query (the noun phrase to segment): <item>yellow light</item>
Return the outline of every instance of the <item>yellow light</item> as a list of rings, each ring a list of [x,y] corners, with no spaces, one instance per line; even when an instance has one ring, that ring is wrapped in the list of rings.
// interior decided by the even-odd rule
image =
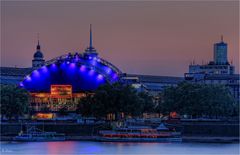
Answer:
[[[52,119],[53,118],[53,114],[51,113],[37,113],[36,116],[36,118],[45,119]]]
[[[70,85],[51,85],[51,97],[54,98],[71,98],[72,96],[72,86]]]

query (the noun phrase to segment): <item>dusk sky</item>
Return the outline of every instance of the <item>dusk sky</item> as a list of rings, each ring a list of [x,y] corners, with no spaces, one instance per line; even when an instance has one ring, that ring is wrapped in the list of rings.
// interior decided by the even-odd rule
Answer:
[[[37,33],[40,33],[40,44],[46,61],[56,57],[71,52],[80,51],[82,53],[89,43],[89,25],[92,24],[93,28],[93,44],[102,58],[106,59],[115,65],[124,72],[142,74],[174,76],[183,76],[188,70],[188,66],[193,59],[198,64],[206,63],[213,59],[213,44],[220,41],[220,36],[224,35],[224,41],[228,43],[228,60],[233,62],[236,67],[236,71],[239,73],[239,2],[193,1],[178,2],[176,1],[169,2],[165,1],[153,2],[71,2],[64,1],[60,2],[33,2],[5,2],[1,1],[1,66],[31,67],[32,58],[36,48],[37,40]]]

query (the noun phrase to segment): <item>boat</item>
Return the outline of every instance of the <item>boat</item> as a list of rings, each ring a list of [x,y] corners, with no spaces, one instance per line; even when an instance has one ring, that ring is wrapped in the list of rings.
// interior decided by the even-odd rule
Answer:
[[[33,126],[29,128],[25,134],[22,130],[19,134],[19,135],[13,138],[14,141],[19,141],[32,142],[36,142],[53,141],[63,141],[67,138],[65,138],[65,134],[58,133],[54,132],[45,132],[39,129],[34,126]]]
[[[168,128],[162,123],[156,128],[153,128],[149,126],[130,126],[117,128],[113,130],[101,130],[99,131],[99,135],[96,139],[97,141],[108,142],[181,142],[182,140],[181,136],[181,132],[173,131],[172,131]]]

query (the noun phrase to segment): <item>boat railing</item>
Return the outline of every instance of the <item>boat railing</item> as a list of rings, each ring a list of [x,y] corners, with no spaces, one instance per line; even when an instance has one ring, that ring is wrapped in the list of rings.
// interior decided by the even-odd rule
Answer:
[[[134,134],[141,135],[153,135],[168,136],[166,135],[176,136],[182,134],[179,132],[168,132],[164,131],[160,132],[142,132],[138,131],[137,133],[137,131],[131,132],[125,132],[115,131],[107,130],[103,130],[98,132],[102,135],[122,135],[120,134],[129,135],[136,135]]]

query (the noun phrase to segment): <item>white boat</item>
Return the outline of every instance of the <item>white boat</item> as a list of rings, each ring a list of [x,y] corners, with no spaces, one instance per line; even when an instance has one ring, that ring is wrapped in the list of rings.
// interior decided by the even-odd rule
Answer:
[[[171,131],[163,124],[160,124],[160,126],[156,128],[152,128],[148,126],[128,126],[124,128],[117,128],[114,130],[103,130],[99,131],[99,135],[101,135],[95,139],[98,141],[113,142],[181,142],[182,140],[181,136],[181,132]]]
[[[54,132],[46,132],[42,131],[39,129],[33,126],[29,128],[26,133],[24,133],[21,131],[18,136],[14,137],[13,140],[16,141],[21,141],[30,142],[37,141],[35,142],[44,141],[64,141],[65,139],[65,134],[62,134]]]

